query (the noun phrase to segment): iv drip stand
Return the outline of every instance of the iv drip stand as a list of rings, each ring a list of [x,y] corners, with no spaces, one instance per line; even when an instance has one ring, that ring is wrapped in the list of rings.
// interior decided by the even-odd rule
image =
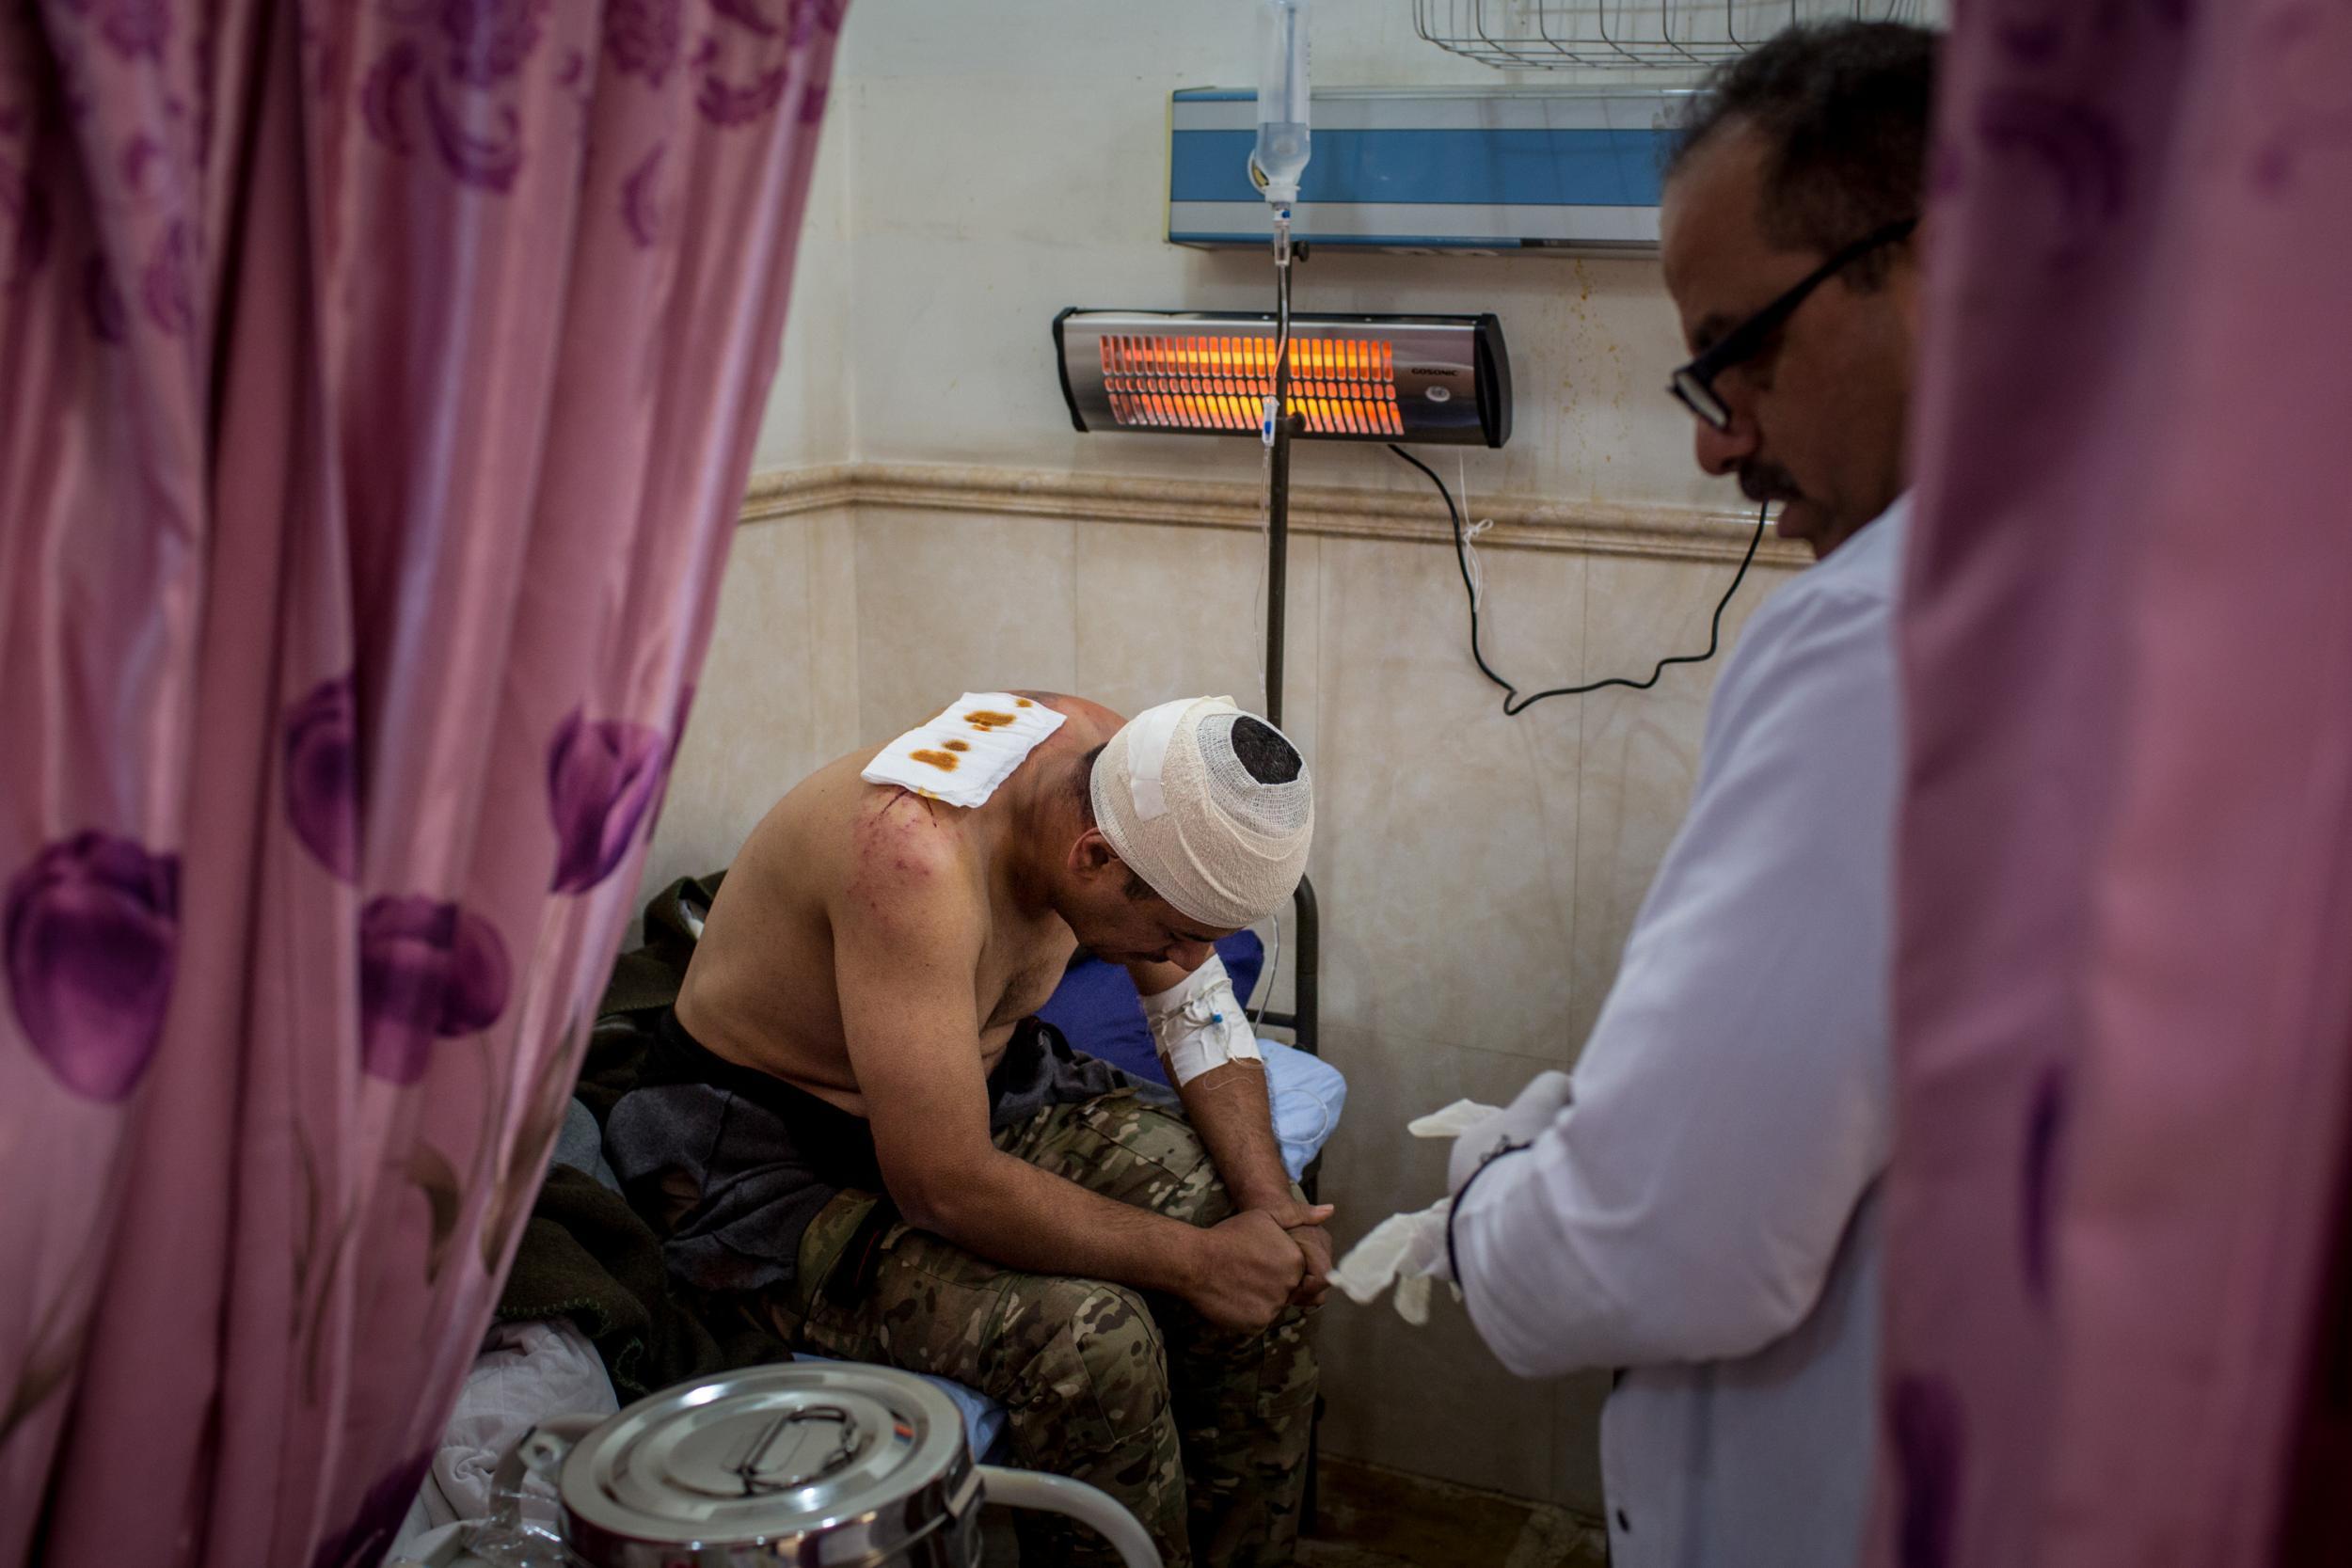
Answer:
[[[1268,420],[1268,544],[1264,716],[1278,730],[1283,723],[1285,621],[1291,444],[1302,422],[1290,406],[1289,344],[1291,250],[1286,213],[1279,217],[1275,244],[1278,262],[1278,345],[1271,415]],[[1300,1050],[1320,1055],[1319,1021],[1320,933],[1317,902],[1311,881],[1302,877],[1294,895],[1296,949],[1293,1011],[1263,1013],[1260,1022],[1290,1028]],[[1314,1185],[1312,1168],[1305,1184],[1311,1197]],[[1272,985],[1271,974],[1262,983]]]
[[[1286,576],[1291,445],[1298,417],[1289,410],[1289,351],[1285,341],[1276,357],[1274,400],[1278,412],[1273,423],[1268,470],[1268,574],[1265,666],[1265,717],[1278,730],[1282,725],[1283,708]],[[1278,320],[1287,324],[1288,265],[1281,272],[1282,305]],[[1287,339],[1286,325],[1278,329]]]

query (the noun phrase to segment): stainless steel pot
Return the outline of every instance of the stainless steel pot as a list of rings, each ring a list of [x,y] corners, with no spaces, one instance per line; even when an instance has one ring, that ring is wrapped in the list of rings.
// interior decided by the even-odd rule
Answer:
[[[788,1363],[677,1386],[609,1417],[543,1422],[506,1457],[497,1479],[498,1517],[425,1568],[978,1568],[980,1501],[1062,1513],[1091,1526],[1114,1543],[1131,1568],[1161,1568],[1156,1549],[1131,1513],[1101,1491],[1063,1478],[974,1464],[956,1406],[923,1379],[892,1369],[849,1364]],[[553,1479],[563,1516],[561,1540],[522,1524],[524,1478],[534,1473]]]

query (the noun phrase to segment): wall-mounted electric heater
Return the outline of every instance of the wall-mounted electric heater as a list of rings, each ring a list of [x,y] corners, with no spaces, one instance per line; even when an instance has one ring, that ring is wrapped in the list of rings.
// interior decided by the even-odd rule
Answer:
[[[1291,321],[1289,399],[1303,438],[1504,445],[1511,421],[1509,365],[1500,324],[1495,316],[1297,314]],[[1259,435],[1263,401],[1273,390],[1276,322],[1273,313],[1073,309],[1063,310],[1053,323],[1063,389],[1074,425],[1081,433],[1120,430],[1204,435]]]

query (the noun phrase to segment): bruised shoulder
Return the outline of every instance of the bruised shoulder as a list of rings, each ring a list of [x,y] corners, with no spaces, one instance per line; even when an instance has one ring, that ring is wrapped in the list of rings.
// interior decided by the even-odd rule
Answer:
[[[971,847],[961,826],[963,812],[904,790],[871,784],[851,823],[845,875],[834,900],[836,920],[882,939],[954,941],[963,934],[977,935],[984,925],[986,898],[972,865]]]

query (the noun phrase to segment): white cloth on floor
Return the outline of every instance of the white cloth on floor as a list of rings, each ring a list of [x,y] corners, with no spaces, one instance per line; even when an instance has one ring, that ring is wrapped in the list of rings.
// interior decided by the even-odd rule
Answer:
[[[437,1449],[426,1479],[394,1545],[401,1550],[430,1529],[453,1523],[488,1518],[493,1473],[510,1448],[539,1421],[561,1415],[616,1413],[618,1402],[597,1350],[567,1319],[497,1325],[487,1335]],[[551,1526],[557,1517],[552,1486],[534,1478],[529,1484],[525,1519]]]

